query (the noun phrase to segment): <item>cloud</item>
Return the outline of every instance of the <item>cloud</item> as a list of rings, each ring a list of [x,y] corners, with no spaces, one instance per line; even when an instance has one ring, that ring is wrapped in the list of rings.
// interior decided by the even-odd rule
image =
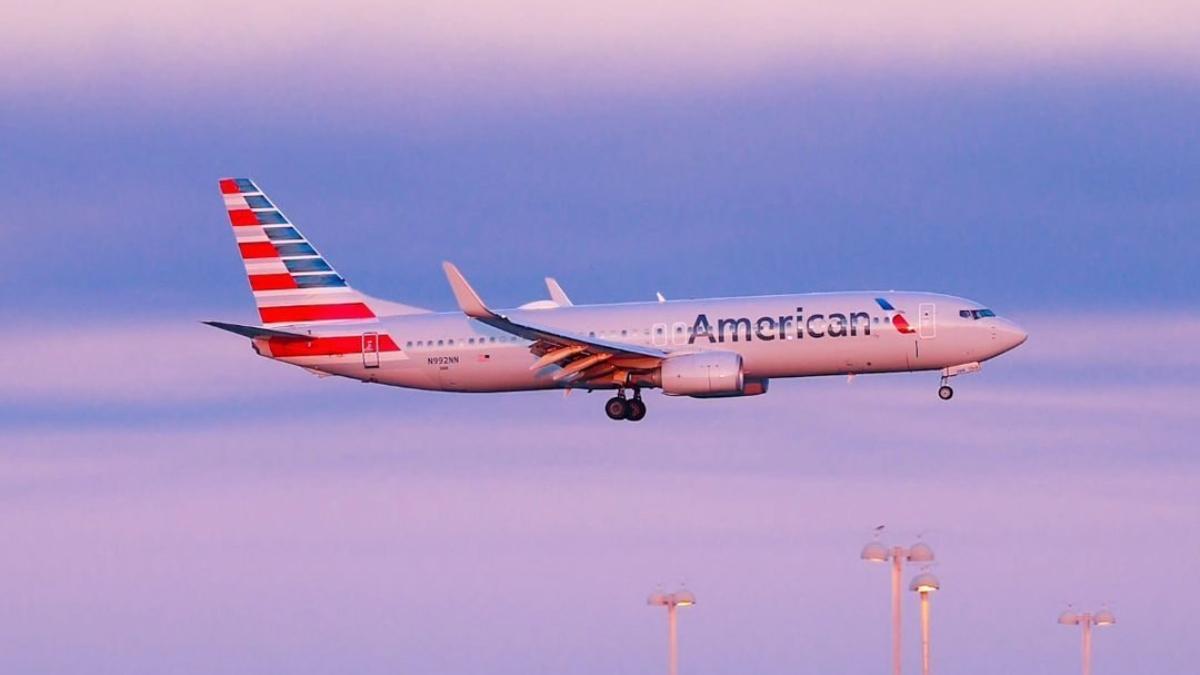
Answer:
[[[10,339],[24,348],[0,353],[0,368],[10,376],[10,385],[0,390],[0,401],[34,407],[57,404],[86,407],[117,407],[125,405],[177,405],[258,400],[273,392],[275,397],[317,395],[354,381],[335,378],[319,380],[298,368],[257,357],[245,339],[218,331],[189,318],[157,319],[134,317],[86,320],[65,330],[47,330],[55,321],[38,322],[29,317],[5,329]],[[1014,352],[985,365],[985,375],[961,381],[975,401],[995,405],[1114,410],[1153,406],[1163,411],[1187,412],[1188,373],[1200,367],[1200,359],[1188,345],[1200,326],[1200,317],[1172,312],[1122,313],[1117,321],[1108,313],[1075,314],[1055,312],[1018,317],[1032,335],[1029,342]],[[890,377],[870,377],[871,387],[912,388],[909,384],[892,383]],[[1142,382],[1143,375],[1161,368],[1170,372],[1163,382]],[[1002,386],[985,381],[994,370],[1007,379]],[[1091,376],[1098,371],[1110,379],[1099,387]],[[431,400],[445,401],[433,394],[413,394]],[[765,406],[777,406],[774,390]],[[337,390],[347,396],[357,396],[344,386]]]
[[[0,402],[30,406],[61,404],[88,407],[110,407],[133,404],[173,405],[234,399],[245,400],[270,387],[288,387],[289,375],[299,381],[302,370],[262,368],[269,363],[253,354],[246,339],[222,333],[193,319],[161,320],[133,319],[87,320],[66,328],[56,319],[35,324],[28,316],[23,322],[6,328],[8,338],[23,347],[19,350],[5,350],[0,356],[0,369],[6,373],[6,386],[0,390]]]
[[[486,661],[496,673],[547,671],[573,662],[578,673],[633,672],[657,657],[659,620],[640,600],[657,583],[685,581],[701,596],[701,606],[686,618],[688,657],[717,673],[750,661],[758,673],[793,672],[803,664],[841,672],[869,672],[886,646],[886,575],[855,558],[872,525],[887,521],[889,541],[906,541],[922,531],[938,552],[945,591],[937,600],[941,663],[990,675],[1011,672],[1028,659],[1051,664],[1074,653],[1045,635],[1062,600],[1114,601],[1130,634],[1178,642],[1188,607],[1162,600],[1196,588],[1187,567],[1195,542],[1177,536],[1200,517],[1192,499],[1200,480],[1194,468],[1097,464],[1076,446],[1057,449],[1072,461],[1033,457],[998,471],[979,442],[1011,419],[1000,409],[992,425],[942,420],[926,429],[904,428],[904,415],[873,418],[899,452],[880,457],[858,411],[813,406],[814,399],[790,396],[791,412],[774,406],[705,426],[696,416],[670,426],[618,427],[604,421],[492,419],[458,415],[453,434],[442,423],[375,416],[161,430],[39,434],[38,443],[16,453],[11,433],[0,438],[6,468],[50,460],[77,467],[52,478],[39,468],[16,490],[9,470],[0,484],[0,534],[16,553],[0,560],[19,618],[2,623],[13,642],[0,659],[14,669],[85,673],[93,649],[122,672],[205,669],[219,663],[240,670],[303,670],[306,664],[351,663],[356,672],[382,672],[398,662],[411,671],[474,672]],[[991,629],[1003,643],[1024,645],[1017,651],[978,645],[975,626],[996,613],[1009,618]],[[830,473],[839,456],[865,452],[878,466],[874,472]],[[950,470],[936,461],[949,451],[982,459],[969,474]],[[739,469],[739,455],[768,453],[772,464],[751,473]],[[1169,650],[1114,658],[1167,668]],[[588,598],[575,606],[562,600],[567,591]]]
[[[226,82],[230,91],[246,92],[245,83],[272,91],[265,74],[329,72],[334,63],[341,79],[356,81],[456,82],[485,84],[489,78],[537,74],[565,85],[582,80],[595,84],[668,83],[682,75],[712,81],[779,67],[821,68],[832,62],[892,65],[900,61],[989,69],[1001,64],[1108,57],[1166,62],[1184,70],[1200,53],[1194,29],[1200,15],[1194,3],[1083,2],[983,4],[859,2],[839,4],[754,0],[737,4],[673,0],[576,3],[528,0],[513,3],[452,1],[431,3],[361,0],[332,6],[325,3],[233,2],[163,4],[139,0],[124,0],[96,13],[88,3],[72,0],[56,3],[27,3],[13,9],[0,32],[0,57],[19,58],[28,67],[5,71],[2,82],[36,85],[50,77],[85,85],[89,78],[121,74],[124,81],[148,79],[165,86],[186,73],[188,84]]]
[[[1195,591],[1191,572],[1200,475],[1190,441],[1196,385],[1191,368],[1169,386],[1133,377],[1144,366],[1117,367],[1144,336],[1136,327],[1168,323],[1169,315],[1146,315],[1077,350],[1070,338],[1102,317],[1049,315],[1023,317],[1032,342],[956,384],[960,393],[948,404],[935,399],[933,374],[778,382],[765,397],[714,402],[653,397],[651,415],[639,425],[610,423],[598,410],[602,395],[449,396],[323,381],[253,356],[238,339],[186,322],[133,320],[79,325],[69,345],[51,340],[27,357],[2,364],[16,384],[5,403],[68,411],[56,424],[0,423],[0,536],[17,554],[0,558],[16,620],[0,624],[13,643],[0,652],[0,664],[13,671],[90,672],[98,659],[123,672],[327,670],[441,672],[632,672],[659,657],[658,622],[640,597],[657,583],[687,582],[703,603],[686,618],[688,657],[698,672],[829,670],[871,673],[886,645],[886,576],[855,558],[872,525],[887,522],[889,540],[906,541],[923,532],[939,553],[939,659],[946,669],[1000,675],[1037,661],[1050,672],[1070,668],[1072,653],[1046,627],[1065,600],[1115,603],[1129,638],[1109,637],[1114,660],[1166,671],[1197,656],[1183,635],[1157,626],[1185,626],[1189,609],[1171,599]],[[73,344],[88,345],[86,355],[38,380],[39,366]],[[105,398],[123,414],[97,419],[78,412]],[[1187,348],[1187,325],[1164,333],[1168,348]],[[1114,367],[1119,380],[1097,383],[1074,375]],[[21,344],[44,331],[41,322],[15,328]],[[1007,616],[982,639],[975,627],[997,615]],[[201,414],[177,421],[165,412],[195,407]],[[563,603],[566,592],[585,594],[587,603]]]
[[[1115,308],[1111,311],[1076,314],[1066,311],[1034,313],[1025,320],[1032,338],[1022,349],[1022,362],[1036,361],[1040,366],[1084,366],[1091,365],[1126,370],[1142,370],[1148,368],[1169,368],[1179,370],[1189,370],[1200,367],[1200,353],[1186,347],[1200,330],[1200,317],[1190,307],[1171,311],[1140,311]]]

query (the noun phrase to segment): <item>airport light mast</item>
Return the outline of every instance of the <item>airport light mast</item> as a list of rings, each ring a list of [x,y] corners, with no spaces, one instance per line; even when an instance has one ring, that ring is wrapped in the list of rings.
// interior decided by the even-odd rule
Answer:
[[[678,675],[678,645],[677,622],[677,608],[693,606],[696,602],[694,594],[689,591],[681,590],[671,593],[656,592],[650,595],[647,600],[648,605],[666,607],[668,618],[668,675]]]
[[[930,594],[940,589],[940,583],[934,575],[928,572],[924,572],[913,578],[910,584],[910,590],[918,593],[920,598],[922,656],[922,675],[930,675],[931,670],[930,661]]]
[[[908,548],[897,546],[889,548],[882,543],[878,537],[882,527],[877,530],[876,538],[863,547],[860,557],[866,561],[876,563],[891,562],[892,600],[892,675],[901,675],[901,587],[904,562],[910,562],[927,564],[933,562],[934,554],[930,546],[920,541]]]
[[[1091,675],[1092,649],[1091,631],[1093,626],[1109,626],[1116,623],[1115,616],[1111,611],[1105,608],[1094,614],[1088,613],[1075,613],[1069,608],[1058,617],[1058,623],[1064,625],[1079,625],[1082,630],[1081,656],[1082,660],[1082,675]]]

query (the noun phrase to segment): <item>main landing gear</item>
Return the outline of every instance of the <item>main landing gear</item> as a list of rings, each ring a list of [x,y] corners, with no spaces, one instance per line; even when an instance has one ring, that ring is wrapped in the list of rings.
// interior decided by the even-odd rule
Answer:
[[[946,384],[946,378],[942,378],[942,383],[938,390],[938,395],[940,399],[949,401],[952,398],[954,393],[953,388]]]
[[[620,420],[639,421],[645,417],[647,409],[641,398],[640,390],[635,388],[633,399],[627,399],[623,389],[619,391],[618,395],[608,400],[605,405],[605,411],[608,417],[613,420]]]

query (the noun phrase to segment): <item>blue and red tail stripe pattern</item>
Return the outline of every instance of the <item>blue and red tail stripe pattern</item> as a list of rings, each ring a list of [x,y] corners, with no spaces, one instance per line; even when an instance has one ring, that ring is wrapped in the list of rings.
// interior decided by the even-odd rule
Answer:
[[[376,316],[362,296],[350,286],[261,190],[253,181],[243,178],[220,179],[219,185],[230,221],[263,324],[271,325],[350,321],[376,321]]]

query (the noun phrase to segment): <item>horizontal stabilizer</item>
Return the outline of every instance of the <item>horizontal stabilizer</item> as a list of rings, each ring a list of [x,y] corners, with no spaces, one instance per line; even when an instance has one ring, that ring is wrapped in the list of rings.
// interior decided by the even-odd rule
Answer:
[[[260,327],[214,321],[203,321],[202,323],[249,338],[277,338],[299,340],[313,340],[312,336],[304,334]]]

